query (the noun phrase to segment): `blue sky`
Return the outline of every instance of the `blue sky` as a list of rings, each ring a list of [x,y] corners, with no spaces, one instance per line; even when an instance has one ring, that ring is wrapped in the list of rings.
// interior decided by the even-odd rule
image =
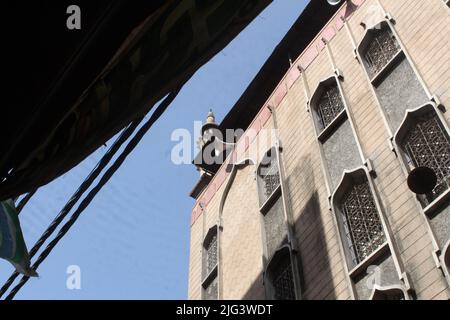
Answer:
[[[188,195],[198,178],[198,173],[192,165],[174,165],[171,160],[171,151],[176,143],[171,141],[171,134],[175,129],[186,128],[193,134],[194,121],[203,121],[210,108],[214,110],[217,120],[221,121],[241,95],[276,46],[305,7],[307,0],[275,0],[270,6],[230,44],[198,72],[183,89],[171,106],[150,131],[116,174],[97,196],[75,225],[39,268],[40,278],[30,280],[17,295],[15,299],[187,299],[188,284],[190,213],[195,202]],[[102,147],[77,167],[38,191],[21,214],[20,219],[29,250],[107,150]],[[81,267],[81,290],[68,290],[66,286],[67,275],[66,270],[71,264]],[[14,269],[7,262],[0,259],[0,282],[4,283]]]

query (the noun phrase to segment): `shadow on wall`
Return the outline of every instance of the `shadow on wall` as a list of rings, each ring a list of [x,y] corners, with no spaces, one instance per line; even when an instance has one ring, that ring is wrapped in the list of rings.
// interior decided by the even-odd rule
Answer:
[[[249,289],[243,297],[242,299],[245,300],[266,300],[265,289],[263,285],[263,273],[260,273],[257,278],[250,287]]]
[[[293,228],[296,238],[298,251],[297,256],[301,281],[302,293],[302,299],[307,300],[333,300],[337,298],[328,252],[326,241],[323,217],[323,215],[332,214],[328,212],[321,212],[319,200],[319,193],[316,187],[314,177],[314,168],[311,164],[311,158],[308,156],[300,160],[298,165],[286,180],[286,192],[292,198],[291,190],[299,197],[306,195],[308,199],[299,214],[293,211],[295,219]],[[263,273],[261,273],[252,284],[243,298],[245,300],[266,299],[263,283]],[[327,195],[322,195],[322,199],[326,199]]]
[[[302,266],[301,274],[302,282],[302,297],[306,300],[324,300],[322,299],[332,300],[336,299],[336,295],[326,242],[324,227],[318,197],[317,191],[314,191],[295,222],[294,226],[298,247],[299,265]]]
[[[320,195],[316,183],[314,169],[319,170],[317,164],[315,167],[310,155],[306,155],[299,160],[297,165],[287,179],[288,194],[292,195],[295,194],[297,198],[305,197],[306,202],[299,212],[293,211],[294,216],[296,219],[293,226],[297,241],[298,249],[299,264],[302,268],[301,274],[302,282],[302,298],[306,300],[321,300],[325,299],[332,300],[336,299],[335,287],[331,270],[330,259],[327,246],[324,216],[329,215],[331,216],[331,212],[321,212],[320,197],[326,201],[327,194]],[[324,186],[324,181],[320,183]],[[326,192],[324,187],[322,192]],[[323,174],[320,170],[319,175]],[[333,228],[331,232],[335,232]]]

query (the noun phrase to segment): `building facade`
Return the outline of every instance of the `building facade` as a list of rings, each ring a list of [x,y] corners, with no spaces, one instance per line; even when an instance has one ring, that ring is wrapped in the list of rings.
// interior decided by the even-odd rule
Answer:
[[[340,7],[286,70],[264,104],[258,106],[251,123],[240,128],[246,131],[233,141],[215,138],[214,131],[223,133],[225,128],[216,124],[211,113],[203,131],[203,150],[213,147],[207,153],[225,160],[223,164],[196,163],[202,176],[191,195],[197,200],[192,212],[189,281],[189,299],[446,299],[450,299],[450,110],[450,13],[448,0],[354,0]]]

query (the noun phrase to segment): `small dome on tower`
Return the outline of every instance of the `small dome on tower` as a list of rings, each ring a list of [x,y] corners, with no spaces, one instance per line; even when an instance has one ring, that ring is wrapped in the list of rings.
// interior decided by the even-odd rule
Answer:
[[[219,128],[218,124],[216,123],[215,116],[211,108],[207,116],[206,122],[203,124],[202,129],[202,136],[204,136],[207,140],[210,139],[213,134],[213,131],[211,130],[215,130]],[[205,134],[208,130],[209,132],[205,137]]]
[[[209,114],[208,112],[206,123],[209,124],[216,124],[215,120],[215,116],[211,108]]]

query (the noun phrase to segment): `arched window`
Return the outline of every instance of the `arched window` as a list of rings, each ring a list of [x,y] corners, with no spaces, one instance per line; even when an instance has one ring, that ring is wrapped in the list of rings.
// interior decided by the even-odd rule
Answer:
[[[318,128],[319,132],[321,132],[337,119],[337,118],[343,111],[345,107],[337,82],[336,76],[334,76],[320,82],[314,94],[311,99],[311,104],[313,111],[316,124]]]
[[[420,76],[415,69],[413,64],[406,51],[403,50],[399,39],[395,33],[389,21],[385,20],[370,29],[366,30],[365,34],[358,47],[358,51],[365,69],[374,88],[385,118],[391,130],[396,131],[404,116],[405,110],[416,108],[430,100],[430,95]]]
[[[260,164],[258,168],[258,184],[260,204],[263,205],[277,190],[280,186],[280,178],[278,166],[277,162],[276,151],[275,149],[270,149],[267,153]]]
[[[344,170],[356,167],[361,165],[361,155],[355,130],[349,115],[343,91],[341,87],[341,78],[336,74],[333,75],[319,82],[311,98],[310,107],[316,133],[319,140],[327,177],[327,183],[331,193],[335,189],[341,177]]]
[[[326,128],[338,115],[344,108],[344,106],[339,90],[336,83],[326,86],[317,104],[317,111],[322,129]]]
[[[346,234],[351,252],[355,254],[353,256],[356,265],[365,259],[373,252],[381,246],[386,241],[382,225],[373,198],[368,181],[357,181],[347,192],[342,199],[341,207]]]
[[[266,259],[270,259],[276,251],[280,247],[287,241],[287,229],[285,221],[285,216],[281,191],[280,179],[276,149],[273,148],[266,153],[259,166],[257,175],[260,204],[260,211],[262,212],[265,235]]]
[[[341,182],[334,195],[333,200],[337,213],[337,218],[340,225],[340,231],[343,240],[347,258],[350,264],[350,268],[355,267],[372,255],[375,251],[385,245],[387,241],[382,223],[366,173],[362,168],[352,172],[346,172]]]
[[[265,282],[267,283],[268,291],[268,298],[274,300],[296,300],[294,281],[290,251],[288,247],[284,247],[276,252],[272,259],[269,263],[267,269]]]
[[[401,51],[400,46],[389,26],[385,24],[381,24],[378,28],[373,28],[370,32],[367,44],[363,53],[363,57],[369,73],[373,77],[391,62],[395,55]]]
[[[407,124],[409,130],[401,140],[399,144],[403,151],[407,162],[410,168],[423,167],[432,168],[438,178],[437,186],[428,194],[421,198],[424,206],[428,205],[449,189],[450,185],[450,138],[442,124],[436,112],[433,110],[418,115],[412,116]]]
[[[269,299],[280,300],[292,300],[296,299],[295,283],[293,271],[293,265],[289,248],[288,229],[285,212],[281,187],[280,172],[278,164],[277,150],[274,147],[265,154],[257,170],[257,177],[260,205],[260,211],[262,216],[264,247],[265,275],[265,282],[266,294]]]
[[[206,248],[205,247],[206,255],[206,267],[207,273],[210,273],[217,265],[217,234],[214,234],[209,241]]]
[[[218,263],[218,239],[217,226],[215,226],[209,230],[203,244],[202,267],[203,281],[202,285],[203,289],[203,300],[214,300],[218,299],[218,284],[217,280],[218,270],[217,271]]]

